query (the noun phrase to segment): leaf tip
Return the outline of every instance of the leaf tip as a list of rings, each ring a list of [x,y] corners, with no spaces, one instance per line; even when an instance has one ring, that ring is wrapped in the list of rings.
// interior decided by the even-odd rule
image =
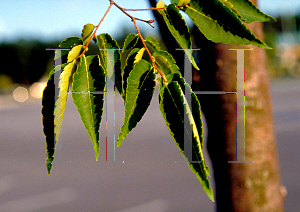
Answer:
[[[208,192],[207,190],[207,194],[211,201],[214,202],[215,202],[214,197],[213,191],[211,188]]]
[[[269,45],[265,45],[264,48],[265,49],[270,50],[274,48],[267,46]]]
[[[95,160],[98,161],[99,153],[99,151],[95,151]]]
[[[123,140],[118,139],[117,143],[117,147],[121,146]]]
[[[51,171],[52,165],[51,161],[46,161],[47,165],[47,169],[48,175],[49,176]]]

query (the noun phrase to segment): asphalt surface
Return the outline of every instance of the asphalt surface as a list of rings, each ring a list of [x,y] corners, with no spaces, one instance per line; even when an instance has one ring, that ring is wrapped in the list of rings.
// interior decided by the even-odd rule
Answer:
[[[137,211],[176,212],[188,211],[193,212],[209,212],[214,211],[214,204],[209,200],[196,177],[185,163],[175,163],[175,161],[184,161],[171,137],[160,113],[156,94],[151,105],[143,119],[116,150],[116,162],[106,162],[106,153],[105,142],[106,132],[104,118],[101,128],[101,147],[99,161],[94,160],[93,148],[88,135],[70,98],[67,104],[61,135],[62,141],[63,159],[54,163],[51,173],[48,177],[45,162],[45,138],[43,133],[40,100],[33,100],[23,103],[4,104],[3,97],[0,103],[0,212],[59,211],[78,211],[133,212]],[[291,80],[286,79],[272,82],[272,95],[279,156],[282,175],[282,180],[288,191],[285,207],[287,212],[293,212],[299,209],[298,199],[300,195],[299,175],[300,171],[299,161],[300,113],[300,79]],[[115,102],[116,120],[116,136],[122,124],[124,107],[121,99],[117,97]],[[206,158],[209,165],[209,157],[205,151]],[[213,185],[213,177],[210,181]]]

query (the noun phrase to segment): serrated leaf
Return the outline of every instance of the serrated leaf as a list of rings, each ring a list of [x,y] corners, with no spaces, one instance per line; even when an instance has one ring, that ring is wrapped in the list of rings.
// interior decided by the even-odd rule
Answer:
[[[139,37],[140,36],[134,33],[132,33],[128,35],[125,40],[124,43],[122,52],[124,52],[133,48],[135,48],[133,47],[137,44]]]
[[[73,101],[77,108],[80,115],[82,121],[91,139],[95,152],[96,161],[99,155],[100,143],[99,144],[100,135],[99,131],[102,118],[104,102],[104,94],[92,94],[93,92],[98,91],[104,91],[106,84],[106,77],[105,72],[102,66],[100,65],[98,56],[92,55],[94,56],[82,56],[80,59],[80,63],[77,70],[73,76],[72,91],[73,89],[72,95]]]
[[[176,64],[176,62],[172,56],[172,55],[165,51],[157,51],[153,53],[153,57],[155,58],[155,61],[158,67],[166,76],[169,74],[174,73],[178,73],[180,74],[179,68]]]
[[[232,0],[226,1],[228,0],[223,0],[221,1],[225,4],[229,2],[232,7],[233,11],[238,15],[240,16],[242,20],[248,23],[251,23],[255,21],[261,21],[259,22],[270,21],[275,21],[276,19],[260,11],[251,1],[247,0]]]
[[[159,82],[160,82],[159,93],[160,110],[172,137],[184,157],[185,157],[188,164],[191,169],[196,175],[208,197],[214,202],[213,192],[208,178],[209,174],[209,170],[204,159],[200,137],[196,124],[194,114],[192,114],[191,110],[185,98],[184,94],[178,81],[172,79],[176,74],[168,76],[168,83],[165,83],[160,77]],[[184,142],[190,142],[192,146],[192,157],[193,161],[200,161],[198,162],[190,162],[186,156],[184,151]],[[191,131],[187,130],[187,126],[191,126]],[[185,125],[184,121],[188,121],[188,125]],[[189,137],[184,137],[186,133]]]
[[[146,36],[145,42],[149,44],[155,51],[157,51],[161,50],[160,44],[158,42],[154,37],[150,36],[148,36],[147,38]]]
[[[78,37],[74,36],[75,37],[70,37],[61,42],[58,47],[60,49],[70,49],[68,50],[61,50],[62,64],[67,63],[67,56],[70,50],[74,47],[78,45],[82,45],[83,44],[82,40]],[[58,59],[56,55],[55,56],[55,60]]]
[[[242,22],[239,18],[231,9],[226,6],[219,0],[191,0],[190,4],[184,8],[185,13],[190,17],[195,24],[204,35],[207,39],[217,43],[221,42],[227,44],[237,44],[252,45],[268,49],[271,47],[269,47],[255,36]]]
[[[127,79],[135,64],[141,60],[143,56],[145,49],[146,48],[140,48],[142,49],[135,48],[128,54],[126,62],[126,65],[124,69],[123,80],[123,85],[124,94],[123,97],[125,101],[126,95],[127,83]]]
[[[60,131],[62,124],[65,108],[70,79],[72,72],[75,66],[75,60],[72,63],[66,64],[56,66],[54,70],[50,74],[48,81],[43,93],[42,102],[42,113],[43,119],[44,133],[46,137],[46,148],[47,152],[46,163],[48,174],[50,174],[54,157],[55,148],[57,144],[59,137]]]
[[[198,71],[199,69],[192,55],[192,50],[191,52],[192,46],[192,42],[191,37],[188,26],[180,13],[179,9],[174,5],[176,4],[171,4],[169,5],[168,5],[167,9],[162,10],[164,9],[159,10],[160,14],[162,15],[167,26],[169,30],[178,43],[185,52],[193,65]]]
[[[85,24],[82,30],[81,36],[81,40],[82,40],[84,45],[88,42],[91,37],[95,27],[93,24],[89,23],[87,24]]]
[[[83,46],[84,45],[76,45],[78,46],[74,46],[70,51],[68,55],[68,59],[67,61],[68,63],[71,62],[77,58],[80,54],[82,50]]]
[[[116,41],[109,34],[105,33],[104,33],[97,36],[98,46],[100,50],[100,60],[103,67],[109,77],[112,78],[113,74],[114,74],[115,86],[122,97],[123,94],[122,85],[121,60],[121,54],[119,50],[119,47]],[[114,55],[108,55],[108,51],[113,48]],[[113,72],[114,69],[114,73]]]
[[[147,109],[150,104],[153,94],[155,86],[155,76],[154,71],[151,64],[145,60],[141,60],[136,63],[132,71],[131,71],[127,80],[127,84],[125,106],[125,114],[124,123],[118,136],[117,146],[120,146],[125,138],[128,134],[137,124],[142,118]]]
[[[192,92],[190,85],[186,83],[184,79],[181,75],[180,73],[173,73],[167,76],[166,77],[166,78],[168,82],[177,81],[181,88],[185,96],[187,95],[191,95],[192,114],[194,118],[195,123],[199,134],[201,146],[202,150],[203,148],[203,125],[201,115],[201,108],[200,103],[197,97],[194,92]]]

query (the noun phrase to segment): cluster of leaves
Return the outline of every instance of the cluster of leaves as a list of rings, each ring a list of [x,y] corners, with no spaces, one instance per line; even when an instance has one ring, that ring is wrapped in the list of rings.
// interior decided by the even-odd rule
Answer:
[[[107,79],[114,79],[116,89],[124,99],[125,109],[125,118],[118,137],[117,146],[120,146],[127,135],[137,124],[142,118],[150,104],[155,87],[156,76],[158,73],[160,110],[172,137],[192,170],[196,175],[209,198],[213,201],[213,194],[208,177],[209,169],[206,165],[203,155],[203,148],[202,123],[199,100],[183,77],[171,54],[162,50],[160,45],[154,37],[148,37],[143,39],[136,25],[135,20],[141,20],[128,15],[123,8],[117,5],[114,1],[110,0],[110,8],[114,4],[134,21],[138,34],[130,33],[124,41],[122,53],[117,42],[107,33],[95,35],[99,25],[95,28],[94,24],[86,24],[82,31],[81,37],[70,37],[60,43],[58,49],[70,49],[61,51],[61,58],[62,64],[58,64],[50,74],[47,84],[43,94],[42,105],[44,132],[46,136],[47,152],[47,167],[49,175],[54,158],[54,153],[61,127],[71,78],[72,78],[72,97],[80,115],[82,121],[91,138],[97,161],[100,145],[99,140],[100,136],[99,131],[102,118]],[[180,11],[185,12],[205,36],[211,41],[233,44],[249,44],[265,48],[270,48],[255,36],[246,26],[243,22],[265,21],[274,19],[258,10],[249,0],[172,0],[168,7],[160,0],[156,9],[162,17],[171,33],[185,52],[195,69],[199,69],[192,55],[192,43],[189,29]],[[97,43],[100,50],[100,55],[84,56],[88,45],[92,38]],[[185,153],[184,142],[189,142],[192,147],[192,160],[198,162],[191,162]],[[126,59],[125,68],[121,68],[121,59],[126,51],[130,51]],[[144,43],[144,48],[135,48],[139,38]],[[150,55],[150,61],[143,59],[145,51]],[[192,100],[188,103],[186,95],[190,96]],[[94,94],[95,91],[102,91],[102,94]],[[154,21],[144,21],[150,24]],[[152,49],[151,54],[148,47]]]

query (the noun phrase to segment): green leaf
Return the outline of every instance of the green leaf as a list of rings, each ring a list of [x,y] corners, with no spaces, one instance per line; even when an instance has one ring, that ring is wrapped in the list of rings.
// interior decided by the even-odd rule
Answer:
[[[149,44],[155,51],[157,51],[161,50],[160,44],[158,42],[154,37],[150,36],[148,36],[147,38],[146,36],[145,42]]]
[[[72,63],[66,64],[56,66],[54,70],[50,74],[46,87],[44,90],[42,100],[42,113],[43,119],[44,133],[46,137],[46,148],[47,152],[46,163],[48,174],[50,174],[54,157],[55,148],[58,140],[63,119],[67,97],[67,94],[69,86],[69,81],[73,70],[75,66],[75,60]]]
[[[114,71],[114,75],[115,85],[117,89],[121,96],[123,95],[122,84],[121,62],[121,54],[119,50],[119,47],[116,41],[109,34],[105,33],[104,33],[97,36],[98,46],[100,50],[100,60],[103,67],[106,72],[111,79],[113,75],[113,69]],[[113,49],[114,55],[108,55],[108,51],[113,51],[110,49]]]
[[[68,63],[71,62],[77,58],[80,54],[83,48],[83,45],[76,45],[78,46],[74,46],[70,51],[68,55],[68,59],[67,61]]]
[[[77,71],[73,76],[72,91],[73,89],[72,95],[73,101],[77,108],[80,115],[82,121],[91,139],[95,152],[96,161],[99,155],[100,143],[99,144],[100,135],[99,130],[103,112],[104,100],[104,94],[91,94],[94,92],[104,91],[106,84],[106,77],[105,72],[102,66],[100,65],[98,56],[92,55],[94,56],[82,56],[80,59],[80,64]]]
[[[67,101],[67,93],[69,89],[70,78],[75,68],[77,68],[75,59],[71,62],[61,65],[57,65],[54,69],[50,74],[47,83],[46,87],[44,90],[42,100],[42,111],[43,119],[44,133],[46,137],[46,149],[47,151],[46,164],[49,175],[52,167],[52,163],[54,159],[55,148],[57,144],[64,114],[66,101]],[[81,46],[82,42],[79,37],[70,37],[65,40],[61,42],[58,48],[63,49],[73,49],[74,47]],[[67,50],[65,51],[61,51],[62,61],[64,62],[69,58],[74,57],[74,51]],[[70,52],[73,52],[69,55],[69,54]],[[54,59],[58,59],[57,57]]]
[[[124,43],[122,52],[124,52],[133,48],[135,48],[133,47],[137,44],[139,37],[140,36],[134,33],[132,33],[128,35],[125,40]]]
[[[124,81],[123,86],[124,93],[123,97],[125,101],[126,93],[127,83],[127,79],[135,64],[141,60],[143,56],[145,49],[146,48],[140,48],[142,49],[135,48],[128,54],[126,62],[126,65],[124,69],[123,80]]]
[[[191,95],[192,113],[200,138],[201,147],[203,150],[203,125],[201,115],[201,108],[200,103],[197,97],[194,92],[192,92],[190,85],[186,83],[184,79],[181,75],[180,73],[172,73],[172,74],[167,76],[166,78],[168,82],[177,81],[181,88],[185,96],[187,95]]]
[[[171,4],[172,3],[176,5],[183,5],[191,3],[190,2],[190,0],[171,0]]]
[[[260,40],[246,27],[235,13],[231,9],[226,6],[219,0],[212,0],[208,1],[198,0],[191,0],[190,4],[184,8],[185,13],[192,19],[195,24],[204,35],[208,39],[212,41],[217,43],[219,42],[229,44],[237,44],[252,45],[265,48],[270,49],[267,45]]]
[[[68,50],[63,50],[61,51],[62,63],[63,64],[67,62],[67,57],[70,50],[74,47],[78,45],[82,45],[83,44],[82,40],[78,37],[74,36],[75,37],[70,37],[61,42],[58,47],[60,49],[70,49]],[[59,58],[55,57],[55,60]]]
[[[166,75],[173,73],[178,73],[180,74],[179,68],[176,64],[175,60],[173,59],[172,55],[165,51],[157,51],[153,53],[153,57],[155,58],[155,61],[159,69]]]
[[[212,201],[214,201],[213,192],[208,178],[209,174],[209,169],[206,165],[203,154],[201,142],[201,134],[198,130],[197,122],[194,120],[200,117],[193,117],[197,113],[193,113],[188,105],[180,84],[182,84],[181,80],[177,81],[175,80],[180,76],[176,74],[171,75],[167,76],[168,83],[165,83],[160,77],[159,82],[160,82],[159,93],[160,110],[172,137],[184,157],[185,157],[188,164],[191,169],[196,175],[202,186],[204,190]],[[192,157],[193,161],[199,161],[197,162],[190,162],[184,153],[184,142],[190,142],[192,146]],[[191,128],[191,130],[188,130],[184,122],[188,120],[188,124]],[[184,137],[186,133],[189,137]],[[193,102],[192,106],[196,106]],[[196,110],[200,110],[197,107]]]
[[[196,69],[199,70],[199,69],[192,55],[192,50],[191,52],[192,46],[191,36],[189,30],[189,29],[179,10],[175,5],[176,4],[171,4],[169,5],[168,5],[167,9],[161,10],[159,10],[160,14],[162,15],[167,26],[169,30],[176,40],[181,47],[184,50],[188,57],[191,62]]]
[[[147,109],[150,104],[153,94],[155,86],[155,77],[154,70],[151,64],[145,60],[141,60],[136,63],[132,71],[131,71],[127,80],[128,84],[127,83],[125,106],[125,114],[124,123],[121,129],[120,133],[118,137],[117,146],[120,146],[125,138],[128,134],[137,124],[142,118]]]
[[[87,23],[89,24],[84,25],[83,30],[82,28],[81,39],[83,42],[83,44],[86,44],[89,40],[91,37],[95,27],[93,24]]]
[[[240,16],[242,20],[248,23],[251,23],[257,21],[263,22],[266,21],[275,21],[276,19],[260,11],[251,1],[247,0],[228,0],[230,1],[225,0],[221,0],[223,3],[233,10],[236,14]]]
[[[165,7],[165,6],[164,2],[160,0],[157,4],[156,7],[157,8],[161,8]]]

